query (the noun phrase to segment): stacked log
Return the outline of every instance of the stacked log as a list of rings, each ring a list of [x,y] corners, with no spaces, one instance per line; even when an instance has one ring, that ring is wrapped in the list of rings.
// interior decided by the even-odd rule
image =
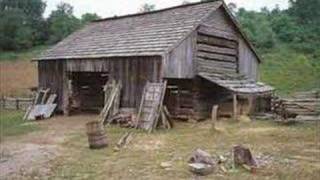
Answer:
[[[320,91],[312,91],[308,92],[303,92],[295,93],[292,98],[280,99],[282,98],[274,98],[272,101],[272,110],[283,118],[286,119],[293,119],[299,117],[303,117],[307,116],[308,118],[306,119],[311,119],[320,120]]]

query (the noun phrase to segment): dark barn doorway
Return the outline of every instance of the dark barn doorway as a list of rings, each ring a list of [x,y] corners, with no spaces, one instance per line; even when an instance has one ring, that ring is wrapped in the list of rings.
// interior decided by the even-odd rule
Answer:
[[[108,73],[98,72],[73,72],[69,74],[71,82],[71,108],[74,110],[98,112],[103,108],[104,104],[104,93],[103,89],[105,84],[106,84],[109,79],[109,77]]]

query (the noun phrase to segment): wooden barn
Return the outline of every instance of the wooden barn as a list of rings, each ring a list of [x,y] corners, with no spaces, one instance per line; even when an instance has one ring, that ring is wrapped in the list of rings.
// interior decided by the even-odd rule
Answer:
[[[143,88],[147,81],[156,82],[167,80],[167,90],[164,103],[175,117],[192,117],[198,119],[206,118],[211,111],[212,105],[217,104],[227,104],[228,100],[233,100],[232,106],[242,98],[262,96],[271,93],[273,89],[257,81],[259,77],[259,66],[261,60],[232,15],[222,1],[188,4],[150,12],[108,18],[95,21],[74,33],[44,53],[37,59],[39,75],[39,88],[49,88],[58,95],[58,109],[67,113],[70,109],[70,88],[73,92],[74,106],[80,109],[99,109],[103,108],[104,98],[103,87],[109,80],[114,79],[122,83],[120,107],[137,108],[140,102]]]

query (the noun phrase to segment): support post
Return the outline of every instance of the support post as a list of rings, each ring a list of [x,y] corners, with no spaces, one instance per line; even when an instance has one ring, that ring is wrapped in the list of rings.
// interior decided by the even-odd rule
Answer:
[[[252,115],[250,114],[254,113],[253,105],[254,97],[251,95],[249,95],[248,100],[248,115]]]
[[[217,121],[217,117],[218,105],[214,105],[212,109],[211,117],[212,121],[212,130],[215,130],[215,126]]]
[[[237,104],[238,104],[237,101],[237,94],[234,93],[233,96],[233,118],[236,122],[238,119]]]

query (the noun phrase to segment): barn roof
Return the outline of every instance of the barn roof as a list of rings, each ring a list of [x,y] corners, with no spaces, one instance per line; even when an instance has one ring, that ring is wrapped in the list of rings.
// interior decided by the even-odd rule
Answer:
[[[35,60],[77,59],[112,57],[143,56],[148,56],[163,55],[168,52],[198,27],[205,18],[218,8],[224,4],[222,1],[217,1],[213,2],[205,2],[188,4],[150,12],[122,16],[103,19],[95,21],[72,34],[45,52]]]

